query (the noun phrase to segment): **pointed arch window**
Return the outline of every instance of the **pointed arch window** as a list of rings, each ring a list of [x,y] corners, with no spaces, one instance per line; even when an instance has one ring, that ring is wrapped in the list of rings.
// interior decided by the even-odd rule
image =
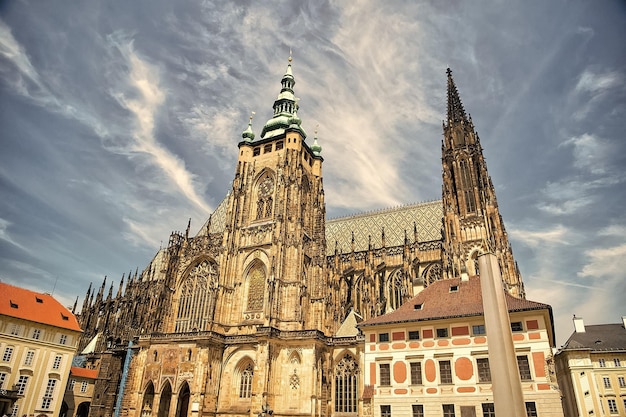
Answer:
[[[256,220],[267,218],[271,217],[273,212],[273,199],[272,197],[274,189],[274,180],[270,176],[266,176],[258,182],[257,190],[256,213]]]
[[[474,189],[472,182],[471,173],[468,160],[463,159],[459,162],[461,185],[465,203],[466,210],[468,213],[472,213],[476,211],[476,203],[474,195]]]
[[[264,295],[266,276],[264,264],[258,263],[248,271],[248,290],[247,311],[258,311],[262,310],[264,301]]]
[[[404,300],[404,297],[406,293],[406,289],[403,280],[403,276],[402,271],[398,270],[393,275],[390,281],[391,286],[390,291],[390,297],[389,303],[391,308],[396,309],[401,306]]]
[[[335,368],[335,412],[340,413],[357,413],[357,399],[358,365],[354,357],[348,353],[339,362]]]
[[[199,331],[206,330],[207,324],[211,321],[215,298],[215,291],[217,287],[217,269],[215,263],[205,260],[193,267],[183,282],[179,295],[179,300],[178,311],[175,326],[175,332],[180,332]]]
[[[251,398],[252,388],[252,381],[254,372],[253,371],[253,367],[251,363],[248,363],[246,367],[241,371],[240,379],[239,392],[239,398]]]

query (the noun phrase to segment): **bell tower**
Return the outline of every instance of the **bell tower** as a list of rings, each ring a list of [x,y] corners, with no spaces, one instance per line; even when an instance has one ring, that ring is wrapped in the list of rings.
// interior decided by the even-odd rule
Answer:
[[[290,56],[287,69],[281,80],[281,89],[273,106],[273,116],[264,125],[260,138],[256,139],[252,126],[252,116],[239,144],[239,156],[229,200],[220,277],[224,277],[224,291],[218,314],[218,321],[222,323],[225,332],[239,327],[238,332],[252,331],[258,326],[269,326],[284,330],[323,329],[323,268],[325,257],[325,209],[322,179],[322,163],[321,148],[315,139],[311,146],[306,143],[307,137],[297,113],[299,107],[294,94],[295,80],[293,76]]]
[[[471,118],[466,114],[453,79],[451,70],[447,68],[447,119],[443,125],[442,158],[443,187],[442,191],[443,209],[443,235],[442,252],[443,278],[457,277],[464,273],[478,275],[477,258],[480,254],[490,252],[496,255],[505,287],[513,296],[525,297],[522,279],[514,259],[502,218],[499,211],[494,187],[488,172],[479,137],[475,130]]]

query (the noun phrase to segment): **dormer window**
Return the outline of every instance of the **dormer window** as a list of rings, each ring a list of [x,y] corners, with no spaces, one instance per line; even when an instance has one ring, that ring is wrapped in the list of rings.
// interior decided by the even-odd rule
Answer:
[[[424,304],[415,304],[414,306],[414,310],[421,310],[423,305]]]
[[[43,299],[42,299],[38,297],[36,297],[36,302],[39,303],[43,303]]]
[[[458,285],[453,285],[451,286],[450,287],[449,293],[450,291],[450,293],[454,292],[458,292]]]
[[[18,308],[18,304],[12,301],[10,301],[10,307],[13,308],[17,309]]]

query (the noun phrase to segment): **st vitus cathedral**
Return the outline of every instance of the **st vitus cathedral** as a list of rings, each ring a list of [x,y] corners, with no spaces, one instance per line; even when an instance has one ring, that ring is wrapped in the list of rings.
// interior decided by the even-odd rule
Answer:
[[[250,122],[239,143],[232,189],[195,236],[186,233],[172,233],[166,248],[160,250],[145,270],[124,276],[114,297],[112,285],[106,294],[106,279],[98,291],[89,288],[79,317],[84,333],[80,348],[88,366],[100,369],[89,415],[95,417],[255,416],[268,409],[281,416],[364,415],[363,338],[354,326],[362,320],[390,312],[436,280],[477,273],[476,256],[487,251],[497,254],[505,287],[512,295],[524,298],[523,283],[512,254],[478,136],[462,104],[449,69],[447,73],[447,114],[442,145],[443,181],[442,200],[377,211],[331,220],[326,219],[322,171],[323,159],[317,138],[308,143],[298,113],[290,58],[272,114],[257,139]]]

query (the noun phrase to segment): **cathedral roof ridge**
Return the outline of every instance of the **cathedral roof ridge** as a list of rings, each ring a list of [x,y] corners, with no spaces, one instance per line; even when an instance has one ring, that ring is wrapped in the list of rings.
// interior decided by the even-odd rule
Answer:
[[[435,199],[431,200],[426,200],[421,202],[400,204],[395,206],[389,206],[387,207],[374,209],[342,216],[333,217],[326,220],[328,222],[341,221],[350,219],[354,219],[363,217],[367,217],[376,214],[380,214],[392,212],[400,210],[409,210],[418,207],[431,205],[435,203],[439,204],[443,201],[440,199]]]

